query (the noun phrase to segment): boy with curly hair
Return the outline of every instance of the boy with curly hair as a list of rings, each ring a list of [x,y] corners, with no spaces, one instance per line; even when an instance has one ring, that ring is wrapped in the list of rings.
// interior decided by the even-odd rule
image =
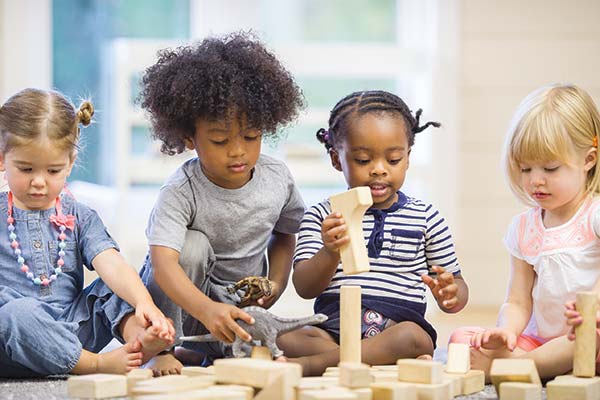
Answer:
[[[284,163],[261,153],[262,137],[278,138],[283,126],[295,119],[304,103],[302,94],[291,75],[260,41],[245,33],[236,33],[223,37],[206,39],[198,45],[160,51],[157,63],[147,69],[142,79],[141,105],[150,115],[154,137],[162,141],[162,152],[171,155],[194,149],[198,157],[187,161],[164,183],[150,217],[146,232],[150,250],[140,273],[158,307],[174,322],[176,337],[210,332],[221,341],[231,343],[236,335],[247,341],[251,337],[234,320],[240,319],[253,324],[252,318],[234,305],[238,299],[227,291],[228,286],[246,276],[267,275],[272,282],[271,294],[256,300],[258,305],[268,308],[278,299],[287,285],[295,243],[295,238],[305,207],[291,175]],[[185,343],[187,352],[177,350],[178,357],[194,349],[209,360],[224,356],[225,348],[220,342],[207,343]],[[157,374],[178,373],[182,365],[171,353],[157,357],[151,366]]]

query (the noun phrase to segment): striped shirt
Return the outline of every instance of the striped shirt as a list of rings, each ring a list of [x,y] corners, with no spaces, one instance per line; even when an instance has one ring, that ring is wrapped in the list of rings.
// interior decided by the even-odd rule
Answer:
[[[396,307],[408,308],[424,316],[426,305],[426,286],[421,279],[421,275],[430,273],[430,267],[437,265],[456,275],[460,272],[450,231],[444,219],[432,205],[413,198],[408,197],[399,191],[397,202],[388,209],[382,210],[371,208],[366,211],[363,220],[364,239],[369,252],[370,271],[353,275],[344,275],[340,262],[329,285],[315,302],[315,311],[320,312],[337,305],[341,285],[361,285],[363,307],[369,307],[393,319]],[[294,264],[312,257],[322,248],[321,226],[323,221],[331,212],[329,201],[325,200],[309,209],[305,214],[302,221],[294,257]]]

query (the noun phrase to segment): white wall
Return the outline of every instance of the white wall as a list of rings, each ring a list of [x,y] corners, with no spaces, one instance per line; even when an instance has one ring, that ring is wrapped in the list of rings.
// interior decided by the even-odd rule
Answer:
[[[459,0],[460,25],[459,29],[460,61],[458,84],[459,126],[458,148],[457,152],[459,185],[456,190],[459,220],[457,235],[457,245],[465,276],[471,289],[470,305],[498,305],[503,301],[508,277],[508,256],[501,241],[511,217],[524,208],[509,191],[500,168],[500,155],[505,132],[513,112],[522,98],[536,87],[553,82],[571,82],[585,88],[600,105],[600,25],[598,21],[600,2],[595,0],[564,1],[560,0]]]
[[[4,102],[9,96],[26,87],[50,88],[52,80],[51,33],[51,0],[0,0],[0,102]]]

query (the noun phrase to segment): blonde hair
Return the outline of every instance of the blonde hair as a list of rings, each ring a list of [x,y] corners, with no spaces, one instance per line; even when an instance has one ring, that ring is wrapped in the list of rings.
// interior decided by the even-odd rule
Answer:
[[[529,94],[520,104],[512,120],[508,131],[504,149],[503,160],[506,175],[510,187],[517,197],[527,204],[535,204],[521,186],[520,181],[521,170],[519,163],[532,160],[549,161],[557,160],[569,165],[575,155],[587,151],[595,146],[598,153],[597,143],[600,132],[600,115],[594,101],[588,93],[574,85],[552,84],[538,89]],[[597,164],[588,173],[586,184],[586,193],[600,193],[600,168]],[[600,153],[596,154],[600,161]]]
[[[46,138],[59,148],[69,151],[72,158],[76,153],[79,142],[80,132],[79,125],[88,126],[92,121],[94,110],[92,103],[84,100],[77,111],[74,106],[64,95],[56,91],[50,91],[28,88],[17,93],[8,99],[0,108],[0,152],[5,153],[16,147],[25,145],[42,138]]]

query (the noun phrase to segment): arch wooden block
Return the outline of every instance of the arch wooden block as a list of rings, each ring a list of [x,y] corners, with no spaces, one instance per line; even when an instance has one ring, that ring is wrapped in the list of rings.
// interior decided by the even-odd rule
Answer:
[[[345,274],[354,274],[369,271],[369,262],[367,250],[364,237],[362,222],[365,211],[372,205],[372,199],[369,187],[356,187],[345,192],[334,195],[329,198],[332,211],[336,211],[341,213],[346,223],[350,240],[349,244],[340,249],[341,258],[343,270]]]

